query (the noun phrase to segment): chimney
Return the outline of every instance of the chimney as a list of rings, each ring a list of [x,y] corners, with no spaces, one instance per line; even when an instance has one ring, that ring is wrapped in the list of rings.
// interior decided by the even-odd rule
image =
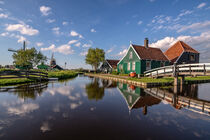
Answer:
[[[148,38],[145,38],[144,43],[144,47],[148,48],[149,47],[148,44],[149,40],[148,42]]]

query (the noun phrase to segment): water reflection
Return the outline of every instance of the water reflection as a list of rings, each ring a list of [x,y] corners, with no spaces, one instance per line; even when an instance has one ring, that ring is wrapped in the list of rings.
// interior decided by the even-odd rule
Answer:
[[[187,85],[179,87],[167,88],[153,88],[143,89],[139,87],[134,87],[136,86],[120,83],[118,83],[118,88],[120,92],[124,98],[128,106],[129,110],[129,111],[136,108],[143,108],[143,114],[146,115],[147,113],[147,107],[150,106],[163,102],[164,104],[168,104],[172,105],[175,109],[180,109],[184,108],[197,113],[201,114],[210,115],[210,102],[209,100],[199,99],[198,96],[198,85]]]
[[[133,109],[143,108],[143,114],[146,115],[147,113],[147,107],[150,106],[157,104],[158,104],[162,101],[161,100],[150,95],[145,93],[143,88],[137,87],[136,87],[132,85],[120,83],[118,83],[118,88],[121,94],[124,98],[128,106],[129,110],[129,111]]]
[[[13,87],[4,87],[0,88],[0,92],[6,92],[11,93],[15,95],[17,95],[18,98],[23,99],[33,99],[35,100],[37,96],[41,96],[42,93],[47,89],[48,85],[48,83],[29,83],[31,84],[26,84]]]
[[[88,99],[93,100],[97,100],[95,101],[101,100],[104,96],[105,87],[106,89],[111,88],[115,88],[117,85],[117,83],[110,80],[106,80],[97,78],[91,78],[91,82],[88,84],[86,84],[86,88],[85,86],[87,97],[88,95]]]

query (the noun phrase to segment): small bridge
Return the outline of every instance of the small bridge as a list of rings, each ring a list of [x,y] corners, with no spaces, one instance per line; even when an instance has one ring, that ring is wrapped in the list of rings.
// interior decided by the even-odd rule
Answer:
[[[24,78],[33,79],[43,81],[41,80],[45,81],[48,80],[48,73],[36,71],[19,70],[3,70],[5,71],[0,71],[0,79],[9,79]]]
[[[176,86],[178,83],[178,77],[182,77],[181,79],[181,83],[183,83],[185,75],[186,76],[203,76],[210,75],[210,63],[200,63],[188,64],[184,64],[178,65],[175,63],[174,65],[162,67],[149,70],[144,72],[144,75],[148,77],[156,78],[161,77],[173,77],[175,78],[174,83]]]

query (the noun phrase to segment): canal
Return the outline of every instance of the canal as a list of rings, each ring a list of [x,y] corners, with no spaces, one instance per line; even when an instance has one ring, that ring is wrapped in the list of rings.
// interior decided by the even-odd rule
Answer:
[[[139,139],[150,140],[162,139],[171,140],[175,139],[184,140],[188,139],[193,140],[195,139],[210,140],[210,84],[190,85],[179,87],[177,94],[173,94],[175,88],[171,87],[144,89],[130,85],[79,75],[74,79],[63,81],[33,85],[34,84],[14,87],[0,88],[0,139],[10,140],[21,140],[25,139],[28,140],[32,139],[36,140],[47,139],[71,139],[75,140],[80,139],[95,139],[100,140],[107,139],[135,140]]]

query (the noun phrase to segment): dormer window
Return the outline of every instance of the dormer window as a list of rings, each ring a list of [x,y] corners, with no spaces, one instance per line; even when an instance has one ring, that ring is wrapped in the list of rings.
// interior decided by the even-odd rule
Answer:
[[[190,54],[190,61],[195,61],[195,54]]]
[[[130,52],[129,55],[129,59],[132,59],[133,57],[133,52]]]

